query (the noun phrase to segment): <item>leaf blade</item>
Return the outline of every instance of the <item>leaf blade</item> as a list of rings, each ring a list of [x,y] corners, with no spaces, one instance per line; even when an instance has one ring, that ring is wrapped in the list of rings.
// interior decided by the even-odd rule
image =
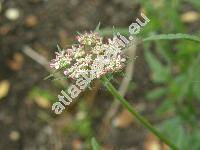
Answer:
[[[200,37],[193,35],[178,33],[176,34],[167,34],[153,35],[149,37],[143,39],[143,42],[145,42],[159,40],[170,40],[179,39],[183,39],[190,40],[196,42],[200,42]]]
[[[97,142],[95,138],[93,137],[91,140],[92,149],[95,150],[101,150],[100,146]]]

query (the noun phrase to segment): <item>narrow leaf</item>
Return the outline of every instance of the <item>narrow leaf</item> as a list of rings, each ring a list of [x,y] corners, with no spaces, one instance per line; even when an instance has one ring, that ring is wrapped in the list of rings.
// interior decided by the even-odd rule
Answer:
[[[192,35],[179,33],[177,34],[166,34],[154,35],[146,38],[142,40],[145,41],[143,42],[158,40],[168,40],[181,39],[192,40],[190,41],[200,42],[200,37]]]
[[[99,22],[94,31],[99,32],[100,28],[100,22]]]
[[[147,99],[152,100],[156,100],[164,95],[165,95],[166,91],[166,88],[157,88],[151,91],[147,94]]]
[[[57,48],[60,53],[62,50],[58,44],[57,43]]]
[[[145,57],[148,64],[152,72],[152,78],[154,82],[159,83],[164,83],[168,81],[169,81],[170,77],[170,70],[168,66],[166,66],[162,65],[158,59],[149,51],[145,51]]]
[[[92,147],[93,150],[101,150],[100,146],[97,142],[95,138],[93,137],[91,141]]]

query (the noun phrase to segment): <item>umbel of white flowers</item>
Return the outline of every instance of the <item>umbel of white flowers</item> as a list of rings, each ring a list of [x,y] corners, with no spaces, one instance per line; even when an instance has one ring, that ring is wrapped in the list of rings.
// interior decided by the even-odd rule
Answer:
[[[118,72],[120,70],[125,66],[126,57],[121,50],[128,45],[129,41],[123,36],[118,32],[117,35],[112,38],[114,39],[108,39],[108,43],[104,44],[103,39],[98,33],[94,32],[87,33],[81,34],[77,36],[78,46],[71,46],[73,47],[56,53],[56,58],[51,61],[50,67],[57,70],[59,69],[63,71],[64,75],[76,80],[75,85],[71,85],[68,89],[68,94],[62,90],[61,93],[63,95],[58,95],[59,101],[54,103],[52,106],[52,111],[53,109],[56,114],[60,114],[66,108],[62,105],[69,105],[75,97],[76,98],[80,93],[82,89],[83,91],[90,83],[93,79],[98,78],[108,73]],[[141,15],[145,21],[143,24],[138,18],[136,19],[137,23],[133,23],[129,26],[129,30],[130,34],[138,34],[140,31],[140,26],[144,26],[150,21],[145,15],[141,13]],[[132,35],[128,38],[133,40]],[[67,100],[66,102],[65,97]]]
[[[90,83],[94,78],[99,78],[109,72],[116,72],[123,68],[125,64],[126,59],[125,55],[121,52],[122,47],[117,38],[114,37],[113,40],[109,39],[107,44],[103,44],[102,39],[97,33],[89,32],[91,33],[86,33],[77,37],[77,38],[80,43],[79,47],[72,47],[72,49],[69,49],[56,53],[56,59],[52,60],[51,67],[57,69],[64,69],[64,75],[75,80],[75,84],[71,85],[68,89],[67,93],[62,90],[61,93],[63,95],[58,95],[59,101],[54,103],[52,106],[52,111],[53,109],[56,114],[60,114],[65,108],[65,106],[69,105],[75,97],[76,98],[80,93],[82,89],[83,91]]]
[[[56,52],[56,58],[51,61],[50,66],[51,68],[62,70],[64,75],[72,79],[76,79],[80,77],[82,73],[83,74],[90,75],[90,73],[97,78],[109,72],[116,72],[123,68],[126,58],[122,51],[122,46],[118,44],[118,40],[115,36],[113,39],[108,39],[108,43],[103,43],[103,39],[98,33],[94,32],[89,32],[91,33],[85,33],[78,36],[77,35],[78,44],[74,45],[70,48],[63,50],[60,52]],[[100,71],[95,71],[98,70]]]

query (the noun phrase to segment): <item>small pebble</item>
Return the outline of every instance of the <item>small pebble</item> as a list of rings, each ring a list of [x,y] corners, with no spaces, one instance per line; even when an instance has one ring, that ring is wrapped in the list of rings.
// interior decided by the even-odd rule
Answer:
[[[28,27],[33,27],[37,25],[38,24],[38,20],[36,16],[32,15],[30,15],[26,18],[25,23],[25,25]]]
[[[72,146],[73,150],[82,150],[83,148],[83,142],[79,139],[74,139],[72,143]]]
[[[192,23],[198,21],[200,18],[200,17],[199,13],[198,13],[194,11],[189,11],[185,13],[181,16],[181,20],[185,23]]]
[[[18,19],[20,15],[20,13],[18,9],[16,8],[10,8],[6,10],[5,15],[8,19],[13,21]]]
[[[17,131],[14,130],[10,132],[9,136],[12,141],[17,141],[20,137],[20,133]]]
[[[8,34],[11,30],[11,27],[8,25],[3,25],[5,26],[1,26],[0,29],[0,35],[4,35]]]

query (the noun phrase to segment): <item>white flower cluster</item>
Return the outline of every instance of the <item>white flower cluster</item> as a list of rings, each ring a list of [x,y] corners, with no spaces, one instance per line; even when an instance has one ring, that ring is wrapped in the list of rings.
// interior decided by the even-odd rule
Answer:
[[[112,72],[116,72],[123,68],[124,65],[126,60],[125,56],[122,51],[122,47],[118,43],[117,38],[109,39],[107,43],[103,43],[103,39],[98,33],[94,32],[89,32],[91,33],[86,33],[78,35],[77,37],[78,43],[76,46],[74,45],[70,48],[63,50],[60,52],[56,52],[56,58],[51,61],[50,66],[51,67],[57,69],[61,69],[67,77],[74,79],[77,79],[83,74],[91,76],[94,78],[98,78],[107,73]]]

